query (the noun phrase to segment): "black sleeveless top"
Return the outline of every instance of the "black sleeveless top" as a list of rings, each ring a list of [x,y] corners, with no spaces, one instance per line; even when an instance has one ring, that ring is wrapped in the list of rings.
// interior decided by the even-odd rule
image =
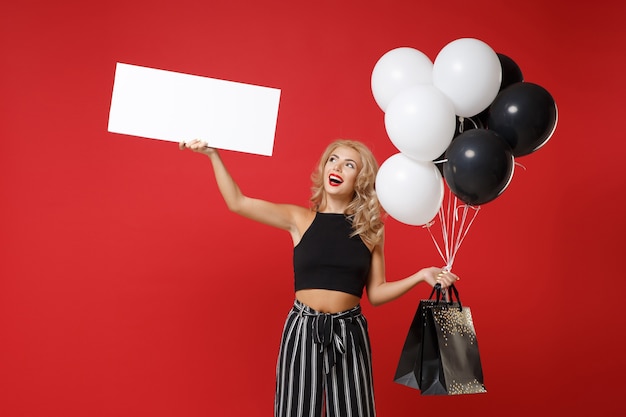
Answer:
[[[351,219],[343,214],[317,212],[313,221],[302,237],[300,242],[294,248],[294,255],[293,259],[296,291],[304,289],[324,289],[340,291],[362,297],[364,287],[369,273],[371,262],[371,252],[359,236],[349,237],[353,231]]]

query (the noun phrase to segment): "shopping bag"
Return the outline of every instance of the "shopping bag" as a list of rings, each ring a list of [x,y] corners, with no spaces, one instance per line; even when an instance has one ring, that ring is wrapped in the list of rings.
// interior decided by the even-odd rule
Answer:
[[[402,350],[396,371],[394,381],[400,384],[416,389],[420,389],[419,383],[420,379],[420,371],[422,356],[422,351],[423,335],[425,327],[424,323],[425,317],[424,309],[426,304],[431,300],[421,300],[418,307],[411,324]]]
[[[432,335],[425,336],[425,332],[433,332],[433,325],[427,325],[426,322],[429,316],[427,312],[436,301],[431,299],[436,291],[438,298],[441,298],[441,291],[434,287],[429,299],[420,301],[418,308],[411,323],[402,351],[394,379],[395,382],[416,389],[420,389],[421,373],[421,368],[424,352],[424,342],[428,343],[427,353],[433,351],[432,344],[435,337]]]
[[[449,300],[445,300],[440,286],[435,286],[428,300],[421,300],[413,320],[402,350],[394,381],[412,388],[419,389],[422,395],[451,395],[485,393],[482,368],[473,320],[470,307],[461,304],[456,287],[451,286]],[[436,299],[432,299],[436,293]]]

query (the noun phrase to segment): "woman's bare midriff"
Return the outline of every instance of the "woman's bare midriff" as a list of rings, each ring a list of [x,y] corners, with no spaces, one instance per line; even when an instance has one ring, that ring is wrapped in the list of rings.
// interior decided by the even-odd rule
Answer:
[[[354,295],[339,291],[320,289],[304,289],[296,292],[296,299],[319,312],[326,313],[336,313],[345,311],[357,306],[360,302],[360,298]]]

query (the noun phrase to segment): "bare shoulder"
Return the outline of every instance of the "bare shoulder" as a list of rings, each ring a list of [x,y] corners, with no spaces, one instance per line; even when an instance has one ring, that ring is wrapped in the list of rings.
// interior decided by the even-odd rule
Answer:
[[[291,208],[294,221],[295,229],[291,231],[294,246],[298,244],[300,240],[306,231],[310,226],[315,218],[316,212],[309,208],[298,206],[294,206]]]
[[[385,231],[383,225],[383,229],[380,232],[380,237],[378,241],[377,242],[373,242],[365,241],[364,239],[364,243],[368,248],[373,255],[379,254],[383,254],[384,250]]]
[[[304,207],[300,206],[293,206],[292,211],[294,222],[297,228],[302,231],[306,230],[314,220],[316,212],[309,208]]]
[[[256,210],[256,212],[268,211],[271,219],[268,223],[275,222],[275,226],[293,231],[296,229],[301,230],[306,229],[313,220],[315,216],[315,212],[311,209],[306,207],[293,204],[278,204],[260,201],[259,200],[258,205],[259,209],[265,205],[269,206],[270,209],[266,210]]]

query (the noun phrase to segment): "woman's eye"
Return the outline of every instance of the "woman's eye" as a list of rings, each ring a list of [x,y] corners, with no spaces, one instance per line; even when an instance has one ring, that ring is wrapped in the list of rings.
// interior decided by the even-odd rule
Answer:
[[[352,163],[347,163],[346,166],[353,169],[355,168],[355,165]]]

